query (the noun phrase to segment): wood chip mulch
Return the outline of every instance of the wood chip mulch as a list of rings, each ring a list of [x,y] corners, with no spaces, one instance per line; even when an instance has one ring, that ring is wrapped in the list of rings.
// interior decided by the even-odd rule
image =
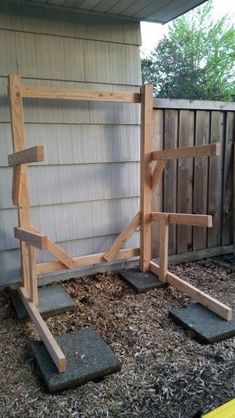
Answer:
[[[38,338],[31,323],[22,324],[16,321],[7,293],[0,293],[0,417],[54,417],[82,417],[117,417],[191,418],[200,410],[206,412],[233,398],[235,393],[235,338],[211,345],[201,345],[194,340],[190,331],[185,331],[168,317],[168,310],[188,303],[189,299],[173,288],[157,289],[144,294],[135,294],[116,274],[108,273],[71,280],[61,284],[76,302],[76,311],[48,318],[47,323],[54,335],[78,330],[84,327],[94,327],[122,362],[122,370],[98,382],[91,382],[79,388],[54,395],[47,394],[41,384],[28,344],[29,339]],[[173,266],[170,270],[225,303],[235,306],[235,285],[234,274],[228,269],[214,264],[209,260]]]

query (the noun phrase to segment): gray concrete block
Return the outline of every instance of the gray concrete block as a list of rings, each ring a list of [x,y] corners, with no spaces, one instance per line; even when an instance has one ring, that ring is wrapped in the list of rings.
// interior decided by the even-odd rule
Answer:
[[[187,306],[169,311],[169,316],[186,329],[192,330],[195,334],[195,339],[202,343],[212,343],[226,339],[235,336],[235,315],[233,315],[233,319],[231,321],[227,321],[223,319],[214,313],[203,306],[199,304],[191,304]]]
[[[167,285],[159,280],[156,276],[156,275],[150,272],[141,272],[140,270],[136,269],[129,269],[131,270],[126,270],[118,271],[119,276],[127,282],[135,291],[139,293],[143,293],[153,289],[158,288],[166,287]]]
[[[56,339],[67,359],[68,367],[66,373],[59,373],[56,368],[47,350],[41,341],[35,341],[30,344],[33,351],[39,371],[47,390],[51,393],[53,393],[76,387],[89,381],[99,379],[121,369],[121,363],[111,350],[94,329],[90,328],[85,328],[77,332],[66,334],[62,336],[56,337]]]
[[[57,286],[46,286],[38,288],[39,302],[39,310],[42,316],[47,315],[54,315],[73,310],[75,307],[75,303],[71,297],[66,292],[63,287]],[[9,295],[15,310],[16,314],[18,320],[24,322],[29,320],[29,316],[25,307],[16,289],[9,289]]]

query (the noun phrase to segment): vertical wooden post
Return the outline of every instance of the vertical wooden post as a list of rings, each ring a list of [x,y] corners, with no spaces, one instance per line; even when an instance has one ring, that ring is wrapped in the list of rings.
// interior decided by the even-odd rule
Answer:
[[[11,119],[12,133],[13,149],[15,153],[22,150],[25,148],[24,119],[23,110],[21,77],[17,75],[9,75],[9,91],[10,103]],[[13,204],[18,204],[18,214],[19,226],[23,228],[29,227],[30,223],[30,211],[28,187],[27,166],[25,165],[21,165],[14,168],[13,183]],[[20,246],[22,266],[23,285],[27,292],[30,293],[30,266],[29,259],[30,261],[29,247],[27,243],[21,242]]]
[[[166,215],[161,217],[160,223],[159,240],[159,277],[161,281],[165,282],[167,281],[168,263],[168,250],[169,230],[168,215]]]
[[[36,262],[36,248],[32,246],[29,246],[29,253],[30,273],[30,283],[31,287],[30,292],[30,297],[32,301],[36,306],[38,309],[38,286],[37,281]]]
[[[141,217],[140,234],[140,270],[147,271],[150,269],[151,253],[151,224],[150,219],[152,200],[152,171],[151,158],[153,134],[153,90],[151,85],[143,85],[141,92],[142,96],[141,109],[141,150],[140,154],[141,162],[140,198]]]

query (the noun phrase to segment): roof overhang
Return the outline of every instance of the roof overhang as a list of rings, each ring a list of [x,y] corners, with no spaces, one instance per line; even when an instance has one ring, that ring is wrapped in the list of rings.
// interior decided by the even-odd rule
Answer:
[[[203,3],[208,0],[21,0],[21,3],[34,5],[40,5],[46,7],[54,7],[66,10],[73,10],[79,12],[86,12],[94,14],[101,14],[107,16],[126,18],[136,21],[144,21],[155,22],[164,24]]]

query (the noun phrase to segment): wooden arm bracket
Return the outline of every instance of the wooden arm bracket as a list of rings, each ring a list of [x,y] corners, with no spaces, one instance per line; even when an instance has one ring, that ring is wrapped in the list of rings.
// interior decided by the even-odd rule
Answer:
[[[34,232],[34,231],[30,229],[20,228],[14,228],[14,234],[15,238],[16,238],[27,243],[27,244],[37,248],[41,250],[47,250],[47,236],[42,234],[38,232]]]
[[[215,144],[204,145],[200,146],[184,147],[172,149],[167,149],[160,151],[155,151],[151,153],[151,159],[152,161],[159,160],[169,160],[174,159],[189,158],[193,158],[207,156],[219,156],[220,154],[220,144],[217,143]]]
[[[206,215],[186,214],[172,213],[156,212],[152,212],[151,215],[151,221],[154,222],[161,222],[162,218],[165,218],[166,214],[168,217],[168,223],[171,224],[187,225],[201,227],[207,227],[209,228],[213,226],[212,217],[211,215]]]
[[[34,162],[38,162],[43,161],[44,157],[44,150],[42,144],[31,148],[27,148],[21,151],[16,152],[8,155],[8,165],[12,167],[17,166],[22,164],[26,164]]]

